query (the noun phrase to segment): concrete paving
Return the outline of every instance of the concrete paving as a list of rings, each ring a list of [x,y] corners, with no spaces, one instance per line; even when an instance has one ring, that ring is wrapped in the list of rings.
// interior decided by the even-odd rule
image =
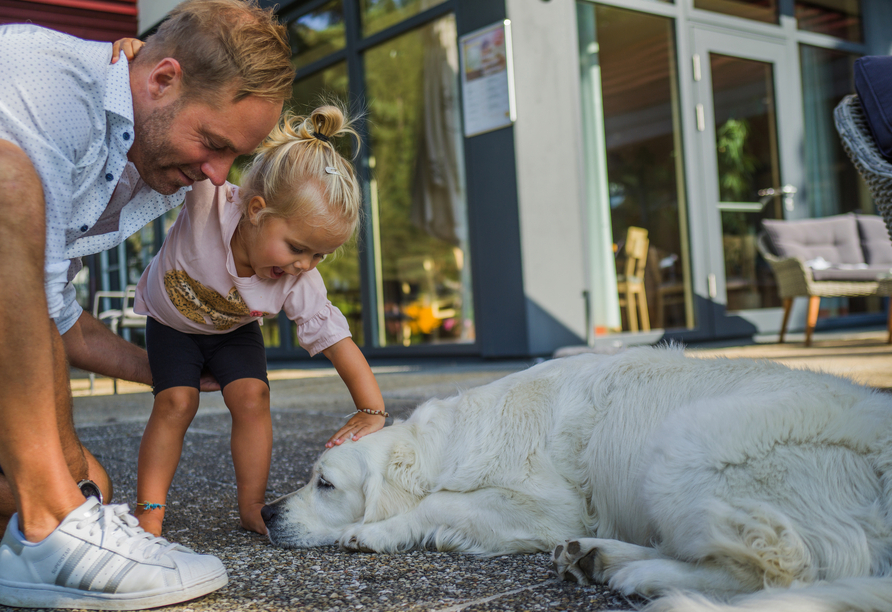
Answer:
[[[186,437],[183,456],[170,494],[165,536],[195,549],[221,557],[230,574],[229,586],[204,598],[170,608],[174,610],[297,610],[452,611],[631,610],[644,601],[626,598],[601,586],[585,587],[559,581],[550,570],[550,557],[544,554],[484,558],[428,551],[397,555],[343,553],[335,547],[297,551],[272,548],[267,539],[238,528],[234,475],[229,452],[229,417],[220,393],[203,394],[200,411]],[[267,492],[269,501],[303,486],[323,444],[352,411],[349,395],[332,368],[318,367],[315,359],[312,367],[272,365],[271,391],[274,432],[273,464]],[[92,395],[85,374],[73,371],[75,421],[82,440],[107,468],[115,484],[115,502],[134,504],[137,454],[142,430],[151,410],[152,396],[145,387],[119,384],[119,394],[113,396],[111,380],[97,378]],[[779,345],[769,338],[742,345],[704,345],[687,349],[694,355],[706,358],[770,358],[792,365],[832,372],[874,387],[892,390],[892,350],[882,329],[851,333],[819,334],[811,348],[803,347],[801,337],[791,336],[789,344]],[[478,386],[532,365],[532,361],[482,362],[418,362],[374,367],[389,413],[405,418],[417,404],[429,398],[448,396],[463,388]]]

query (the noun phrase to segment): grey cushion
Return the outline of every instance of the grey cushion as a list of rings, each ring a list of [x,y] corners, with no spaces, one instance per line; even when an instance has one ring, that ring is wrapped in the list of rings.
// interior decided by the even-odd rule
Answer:
[[[794,221],[772,220],[763,220],[762,225],[769,239],[772,250],[780,257],[799,257],[807,261],[820,257],[833,264],[854,264],[865,263],[854,213],[829,217]]]
[[[875,281],[889,276],[892,269],[892,265],[879,266],[870,266],[866,268],[852,269],[846,269],[830,268],[821,270],[817,269],[812,270],[814,281]]]
[[[892,267],[892,243],[884,219],[877,215],[865,215],[857,214],[856,217],[862,251],[866,264],[873,265],[888,264]]]

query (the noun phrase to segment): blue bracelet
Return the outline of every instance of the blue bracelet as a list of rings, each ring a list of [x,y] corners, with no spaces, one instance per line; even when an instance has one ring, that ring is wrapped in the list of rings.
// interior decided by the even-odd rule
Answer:
[[[157,509],[161,509],[166,507],[166,504],[161,504],[146,502],[136,503],[137,506],[142,506],[146,511]]]

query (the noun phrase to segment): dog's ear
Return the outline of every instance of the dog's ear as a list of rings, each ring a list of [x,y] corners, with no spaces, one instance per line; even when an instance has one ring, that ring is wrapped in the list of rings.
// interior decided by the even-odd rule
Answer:
[[[397,441],[391,449],[390,454],[381,471],[367,475],[364,481],[364,490],[366,499],[364,521],[367,523],[379,521],[408,511],[415,507],[428,492],[422,484],[419,475],[418,455],[413,440],[409,441]]]

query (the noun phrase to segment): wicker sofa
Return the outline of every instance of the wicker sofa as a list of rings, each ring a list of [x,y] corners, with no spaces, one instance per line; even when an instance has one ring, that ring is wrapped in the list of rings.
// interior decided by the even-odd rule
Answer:
[[[759,244],[760,251],[771,267],[776,279],[784,309],[779,341],[783,343],[794,298],[809,297],[805,344],[809,347],[817,319],[821,297],[845,297],[879,295],[888,295],[892,282],[885,279],[892,277],[892,244],[883,217],[849,213],[823,218],[791,221],[763,220]],[[890,334],[888,342],[892,343],[892,316],[888,320]]]
[[[892,56],[864,56],[854,62],[854,82],[857,95],[849,95],[842,100],[834,111],[835,124],[844,148],[865,181],[874,199],[879,214],[884,218],[888,230],[892,236]]]

